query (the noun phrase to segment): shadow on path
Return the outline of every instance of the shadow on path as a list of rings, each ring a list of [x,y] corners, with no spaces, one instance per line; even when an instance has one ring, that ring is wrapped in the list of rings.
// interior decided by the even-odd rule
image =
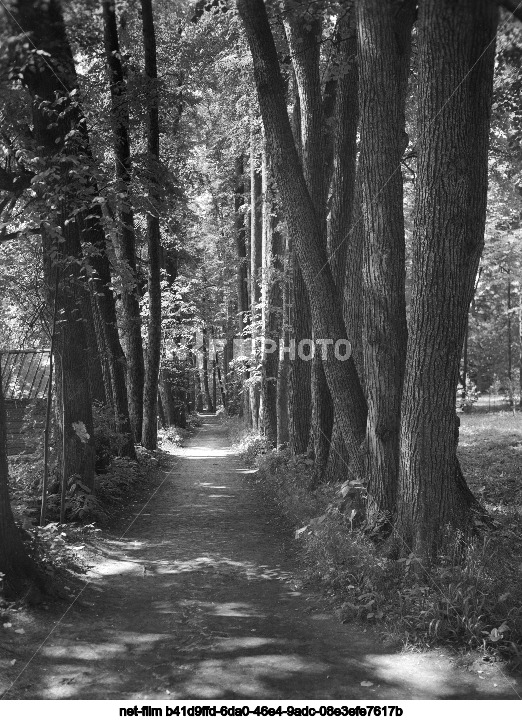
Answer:
[[[249,472],[229,449],[223,427],[216,418],[207,416],[202,427],[176,457],[163,483],[123,540],[105,539],[100,563],[93,570],[89,585],[5,697],[41,699],[332,699],[439,699],[518,698],[522,693],[513,678],[487,679],[455,668],[447,658],[437,652],[426,654],[389,653],[375,636],[334,620],[316,596],[301,592],[292,581],[292,558],[285,548],[286,539],[274,525]],[[48,617],[42,613],[41,621],[51,628]]]

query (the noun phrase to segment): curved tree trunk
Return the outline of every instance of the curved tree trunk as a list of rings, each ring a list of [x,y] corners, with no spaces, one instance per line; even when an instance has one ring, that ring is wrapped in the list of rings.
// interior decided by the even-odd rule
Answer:
[[[270,156],[272,160],[275,180],[282,199],[282,211],[289,227],[310,299],[312,322],[316,338],[332,340],[323,364],[328,384],[346,443],[352,456],[355,467],[360,474],[364,471],[363,445],[366,425],[366,403],[352,358],[346,359],[341,344],[347,337],[340,297],[336,291],[322,238],[321,231],[300,164],[293,137],[286,106],[285,88],[279,67],[277,53],[263,0],[237,0],[237,6],[244,24],[253,59],[254,73]]]

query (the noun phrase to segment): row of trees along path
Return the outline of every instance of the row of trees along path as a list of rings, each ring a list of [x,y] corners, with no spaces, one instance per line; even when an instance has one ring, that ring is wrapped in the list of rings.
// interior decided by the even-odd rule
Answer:
[[[274,517],[275,511],[261,494],[252,474],[231,451],[223,424],[211,414],[183,449],[176,450],[173,467],[154,483],[154,494],[145,507],[141,500],[128,518],[121,518],[120,530],[97,541],[97,551],[87,584],[78,600],[50,613],[41,612],[31,621],[18,617],[26,632],[7,651],[18,662],[0,675],[0,697],[7,699],[135,699],[164,699],[174,707],[177,699],[341,699],[468,698],[516,698],[516,692],[504,678],[484,678],[457,668],[441,654],[401,654],[361,628],[340,625],[318,596],[296,585],[289,538]]]
[[[53,339],[56,388],[55,438],[56,482],[96,493],[96,407],[107,407],[120,454],[134,460],[136,442],[155,450],[158,425],[184,425],[187,412],[216,407],[218,395],[229,414],[238,414],[273,447],[288,445],[293,454],[308,453],[314,460],[314,484],[362,478],[366,488],[365,524],[392,554],[412,555],[424,569],[443,546],[446,529],[470,537],[479,508],[458,466],[455,394],[470,305],[484,242],[488,179],[488,155],[499,4],[514,14],[502,17],[512,30],[522,13],[514,3],[488,0],[408,0],[304,1],[216,0],[171,8],[146,0],[121,8],[106,0],[97,15],[73,2],[65,14],[59,0],[9,0],[3,9],[4,57],[0,191],[2,252],[20,269],[10,287],[21,316],[34,319],[23,331],[38,344],[50,341],[43,328],[57,327]],[[9,504],[4,419],[0,417],[0,569],[11,593],[33,584],[48,589],[23,550]],[[325,348],[311,362],[284,352],[308,339]],[[348,339],[354,352],[344,361],[333,350]],[[269,338],[276,352],[268,353],[258,339]],[[232,339],[242,337],[249,349],[239,351]]]

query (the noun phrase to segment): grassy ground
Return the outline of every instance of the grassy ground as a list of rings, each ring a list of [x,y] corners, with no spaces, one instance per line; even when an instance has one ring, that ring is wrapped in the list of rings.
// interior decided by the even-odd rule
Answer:
[[[345,488],[328,486],[313,494],[308,491],[312,468],[310,460],[305,457],[292,458],[287,451],[266,451],[263,440],[252,434],[244,434],[235,421],[231,425],[231,436],[246,459],[259,467],[258,478],[266,493],[277,502],[287,523],[295,529],[300,549],[304,576],[307,582],[320,586],[331,599],[342,621],[356,619],[378,626],[385,636],[402,642],[405,646],[423,648],[442,645],[463,651],[473,651],[488,660],[509,659],[514,668],[522,666],[522,414],[506,412],[485,413],[462,415],[459,455],[464,473],[473,491],[487,509],[495,524],[495,529],[485,531],[469,545],[464,560],[457,543],[452,544],[422,579],[415,576],[410,558],[390,560],[368,540],[345,509]]]
[[[515,415],[508,411],[483,414],[461,414],[459,454],[465,476],[474,493],[481,498],[491,511],[500,514],[522,514],[522,413],[517,411]]]

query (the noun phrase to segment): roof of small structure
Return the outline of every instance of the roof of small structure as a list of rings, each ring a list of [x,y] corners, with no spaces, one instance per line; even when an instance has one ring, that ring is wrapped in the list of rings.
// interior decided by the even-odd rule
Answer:
[[[2,388],[5,400],[31,400],[45,397],[49,381],[50,361],[50,351],[46,349],[29,349],[27,350],[0,350],[0,357]]]

